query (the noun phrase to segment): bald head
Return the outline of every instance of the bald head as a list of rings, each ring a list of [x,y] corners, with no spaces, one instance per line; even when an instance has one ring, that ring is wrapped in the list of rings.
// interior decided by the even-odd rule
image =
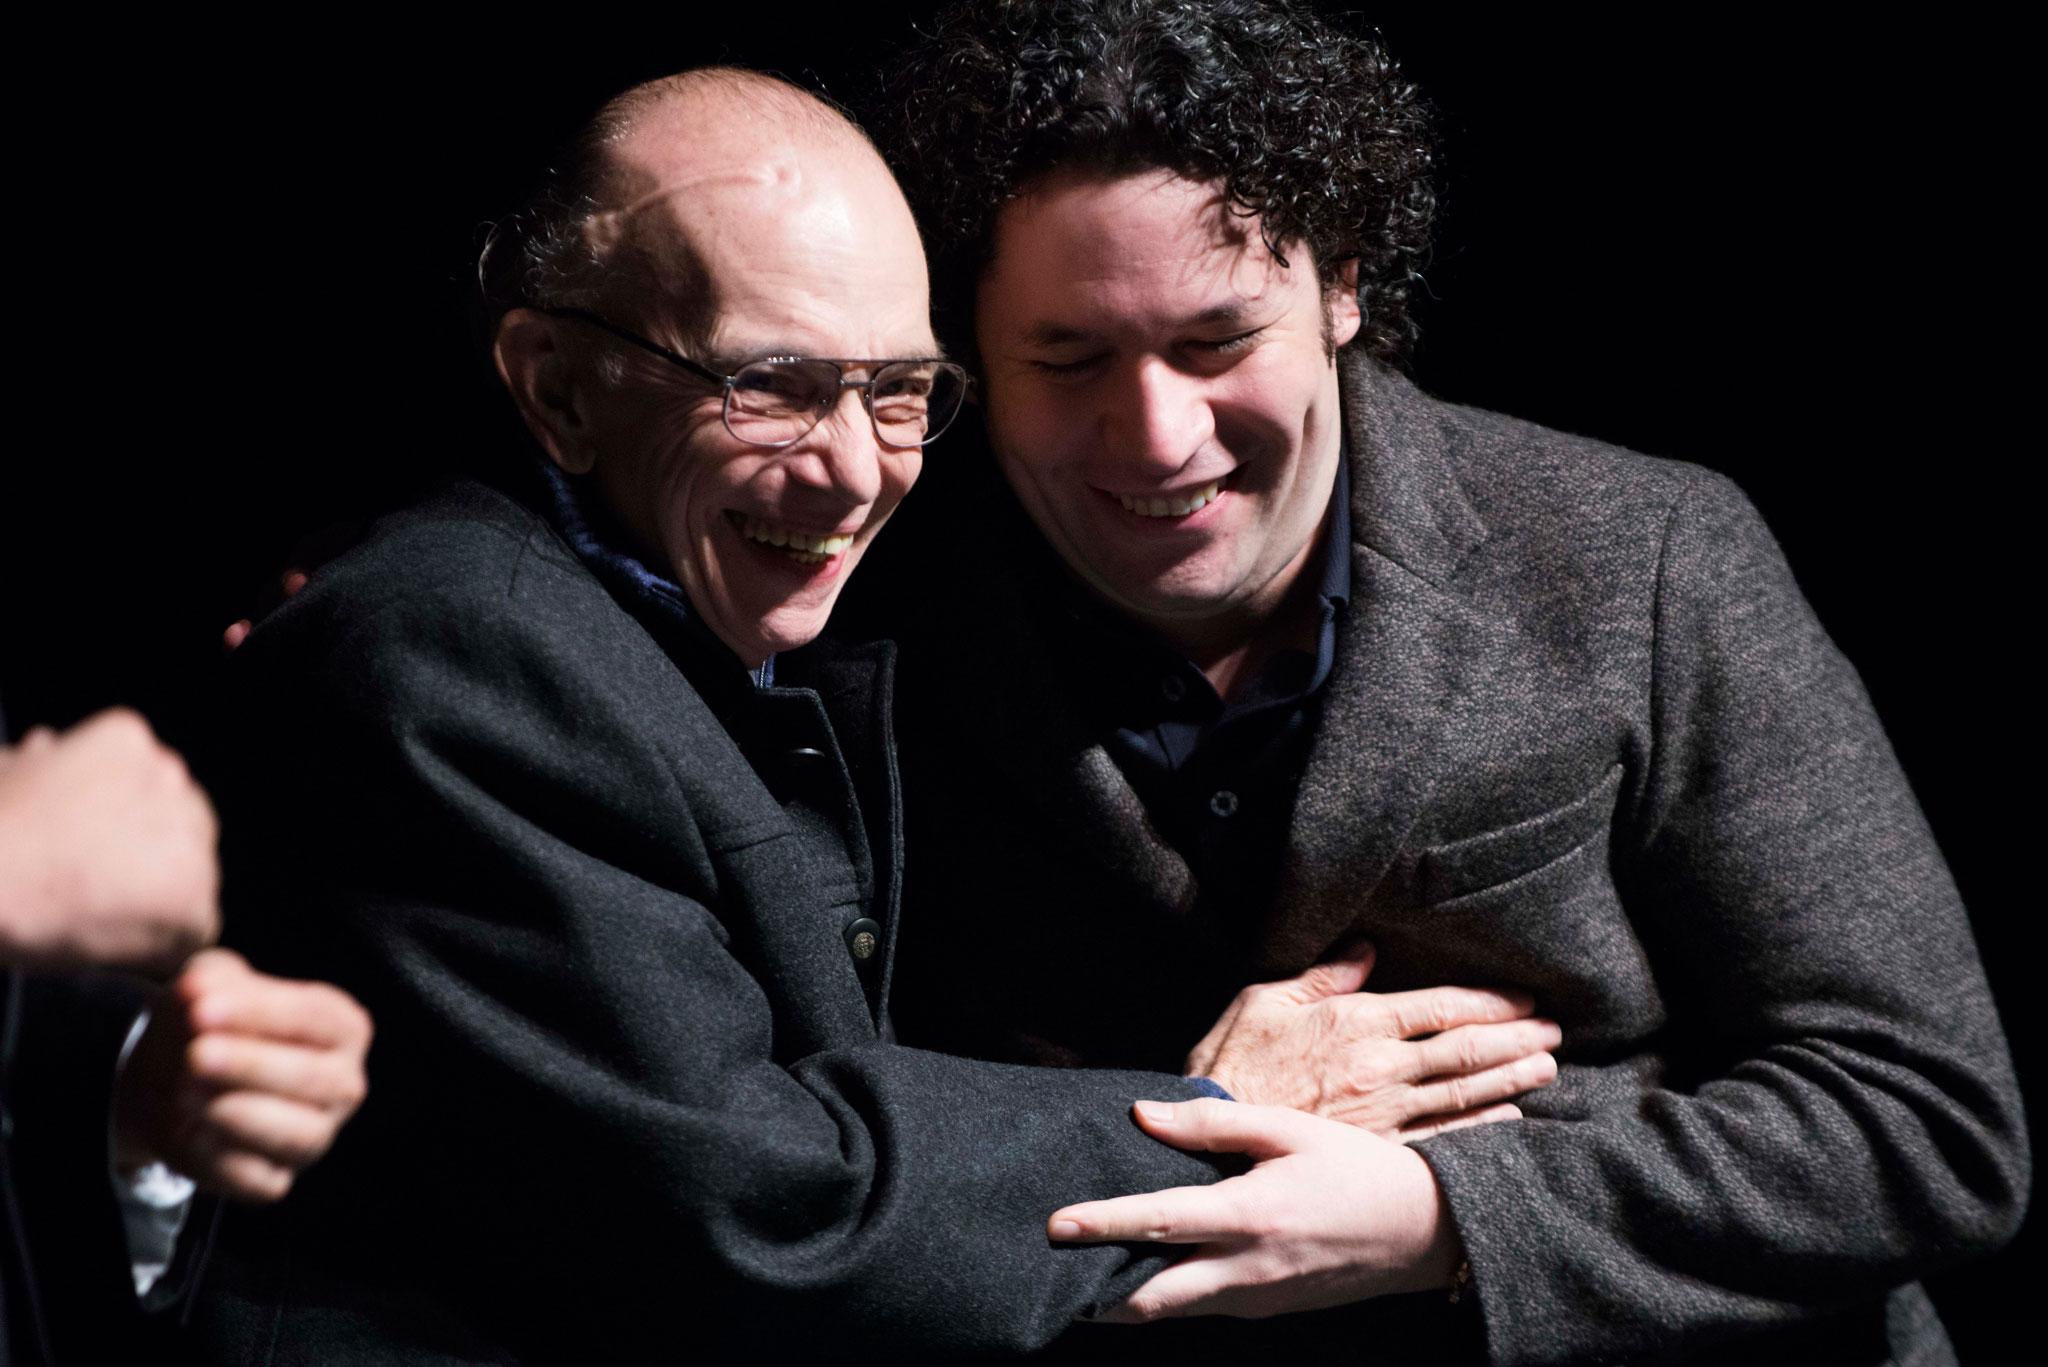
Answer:
[[[613,98],[590,120],[576,150],[579,216],[554,243],[559,282],[579,298],[564,301],[601,308],[656,305],[682,341],[701,344],[722,308],[711,263],[729,251],[764,252],[774,243],[794,253],[855,247],[914,255],[920,290],[924,267],[913,221],[891,174],[862,130],[818,97],[773,77],[733,68],[705,68],[647,82]]]
[[[862,132],[826,103],[769,76],[710,68],[652,82],[620,95],[596,115],[521,253],[533,264],[497,324],[493,357],[532,433],[559,469],[588,480],[643,557],[672,576],[711,630],[749,664],[815,636],[847,575],[918,471],[921,449],[882,444],[865,397],[835,390],[810,431],[773,444],[734,430],[726,418],[734,376],[761,360],[799,357],[858,362],[839,371],[856,386],[880,361],[933,355],[925,262],[915,223],[894,180]]]
[[[636,138],[723,138],[764,143],[800,141],[814,147],[874,150],[863,130],[825,101],[776,77],[737,68],[712,67],[683,72],[637,85],[608,101],[593,118],[586,132],[598,160],[615,151],[628,152]]]

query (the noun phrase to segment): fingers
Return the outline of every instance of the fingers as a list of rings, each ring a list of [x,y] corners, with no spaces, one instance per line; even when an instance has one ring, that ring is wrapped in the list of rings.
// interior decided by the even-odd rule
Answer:
[[[194,1039],[188,1047],[188,1074],[200,1084],[224,1092],[246,1091],[267,1094],[326,1110],[352,1111],[363,1099],[366,1089],[360,1057],[344,1049],[310,1048],[236,1035],[208,1034]]]
[[[154,1149],[210,1191],[248,1201],[275,1201],[288,1191],[296,1173],[326,1153],[340,1128],[366,1096],[364,1057],[372,1034],[368,1014],[346,994],[326,984],[285,980],[258,973],[233,951],[212,948],[194,957],[172,988],[182,1005],[190,1037],[184,1046],[176,1107],[183,1117],[154,1126]]]
[[[206,1137],[201,1143],[222,1153],[240,1151],[253,1153],[271,1162],[295,1169],[305,1168],[326,1152],[339,1128],[340,1118],[332,1113],[280,1097],[254,1092],[229,1092],[209,1099],[202,1110],[202,1123]]]
[[[364,524],[346,523],[328,527],[302,541],[291,554],[302,562],[280,571],[273,585],[259,591],[257,616],[263,616],[280,604],[293,598],[303,590],[309,581],[309,572],[335,557],[361,537]],[[253,629],[253,618],[243,618],[231,623],[222,632],[222,644],[225,652],[232,653],[244,643]]]
[[[1556,1060],[1545,1052],[1473,1074],[1446,1078],[1417,1086],[1411,1093],[1414,1115],[1421,1117],[1461,1113],[1515,1096],[1547,1084],[1555,1078],[1557,1070]]]
[[[1278,989],[1277,994],[1304,1004],[1330,997],[1357,992],[1363,985],[1374,963],[1376,950],[1368,940],[1354,940],[1334,951],[1332,957],[1310,967],[1295,978],[1268,986]]]
[[[281,1199],[288,1193],[296,1175],[296,1170],[252,1152],[233,1150],[219,1153],[206,1161],[193,1164],[201,1170],[187,1174],[203,1189],[213,1194],[251,1203],[270,1203]]]
[[[1285,1107],[1263,1106],[1203,1098],[1181,1103],[1141,1101],[1134,1104],[1134,1113],[1141,1127],[1151,1136],[1180,1148],[1197,1151],[1244,1153],[1259,1161],[1287,1154],[1314,1143],[1334,1123]]]
[[[1523,1114],[1518,1106],[1502,1103],[1450,1115],[1431,1116],[1420,1122],[1402,1127],[1393,1137],[1401,1144],[1412,1144],[1452,1130],[1505,1121],[1522,1119]]]
[[[289,980],[258,973],[230,951],[212,950],[197,956],[175,985],[195,1033],[224,1032],[323,1047],[366,1048],[372,1034],[368,1014],[347,994],[329,984]]]
[[[67,734],[67,738],[92,744],[102,744],[135,752],[153,750],[158,743],[145,718],[131,708],[115,706],[96,713],[80,722]]]
[[[1198,1243],[1243,1230],[1244,1220],[1227,1190],[1235,1178],[1207,1187],[1174,1188],[1102,1201],[1082,1203],[1057,1211],[1048,1219],[1047,1236],[1057,1242],[1121,1242]]]
[[[1417,1080],[1445,1075],[1471,1074],[1555,1048],[1562,1042],[1562,1031],[1555,1021],[1533,1018],[1503,1023],[1455,1027],[1412,1045],[1407,1054],[1406,1080]]]
[[[1411,1038],[1439,1033],[1462,1025],[1504,1022],[1532,1015],[1535,1000],[1526,993],[1455,987],[1438,987],[1378,996],[1378,1006],[1391,1014],[1397,1038]]]
[[[1226,1255],[1205,1255],[1197,1253],[1154,1275],[1125,1301],[1094,1317],[1097,1322],[1135,1324],[1195,1314],[1233,1313],[1220,1302],[1233,1280],[1231,1265],[1233,1259]]]
[[[1247,998],[1243,991],[1236,995],[1218,1020],[1190,1052],[1184,1064],[1184,1075],[1197,1077],[1210,1076],[1220,1055],[1223,1043],[1230,1034],[1245,1007]]]

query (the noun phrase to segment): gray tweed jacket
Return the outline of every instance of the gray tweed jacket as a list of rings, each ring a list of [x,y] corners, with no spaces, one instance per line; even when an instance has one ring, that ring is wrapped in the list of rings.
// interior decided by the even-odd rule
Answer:
[[[1814,620],[1771,537],[1741,493],[1720,476],[1433,400],[1400,379],[1353,362],[1342,387],[1351,447],[1354,594],[1270,902],[1215,916],[1104,750],[1087,660],[1066,649],[1055,593],[974,583],[983,632],[906,655],[905,766],[913,876],[899,982],[906,1038],[1000,1059],[1172,1068],[1237,985],[1296,972],[1354,933],[1377,943],[1372,989],[1486,983],[1526,988],[1564,1028],[1559,1081],[1523,1101],[1527,1120],[1446,1134],[1421,1146],[1445,1190],[1474,1268],[1480,1325],[1437,1305],[1394,1304],[1255,1327],[1204,1324],[1180,1347],[1216,1359],[1331,1335],[1395,1361],[1479,1356],[1509,1364],[1695,1359],[1940,1362],[1950,1353],[1918,1288],[1887,1292],[2009,1238],[2025,1206],[2030,1161],[2009,1056],[1957,893],[1854,673]],[[998,960],[984,952],[989,925],[1031,925]],[[954,987],[968,963],[984,968],[968,993]]]
[[[466,485],[387,522],[257,630],[233,661],[235,754],[210,780],[224,817],[228,939],[277,972],[330,979],[360,997],[377,1019],[368,1104],[280,1207],[227,1212],[198,1314],[208,1360],[245,1364],[567,1362],[958,1356],[1043,1344],[1081,1311],[1120,1298],[1160,1264],[1116,1249],[1052,1249],[1042,1222],[1059,1203],[1214,1177],[1208,1164],[1152,1143],[1128,1121],[1133,1097],[1196,1095],[1179,1076],[1019,1068],[951,1058],[893,1045],[886,1002],[900,865],[887,647],[784,660],[777,687],[757,690],[729,654],[596,576],[535,512],[484,486]]]

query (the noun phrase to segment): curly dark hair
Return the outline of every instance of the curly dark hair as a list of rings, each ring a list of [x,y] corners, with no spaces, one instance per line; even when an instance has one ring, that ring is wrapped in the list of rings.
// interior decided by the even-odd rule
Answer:
[[[1260,217],[1266,244],[1285,263],[1284,246],[1304,242],[1328,286],[1346,260],[1356,258],[1364,324],[1353,343],[1382,363],[1399,364],[1413,336],[1408,293],[1428,246],[1435,203],[1428,110],[1375,38],[1347,33],[1296,0],[969,0],[942,14],[892,81],[876,128],[927,235],[942,329],[963,353],[971,355],[973,288],[988,263],[997,217],[1004,204],[1052,169],[1079,166],[1112,173],[1158,167],[1198,180],[1220,180],[1235,211]]]

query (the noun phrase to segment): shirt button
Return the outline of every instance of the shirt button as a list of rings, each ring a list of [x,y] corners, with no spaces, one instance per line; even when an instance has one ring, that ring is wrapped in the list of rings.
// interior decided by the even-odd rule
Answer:
[[[877,922],[867,917],[862,917],[848,924],[844,933],[847,945],[852,956],[857,963],[865,963],[873,958],[880,945],[881,928]]]
[[[1164,699],[1170,703],[1178,703],[1185,697],[1186,687],[1184,680],[1179,675],[1167,675],[1160,680],[1160,691]]]
[[[1229,790],[1219,790],[1211,796],[1208,806],[1211,812],[1219,818],[1229,818],[1238,810],[1239,800],[1236,794]]]

